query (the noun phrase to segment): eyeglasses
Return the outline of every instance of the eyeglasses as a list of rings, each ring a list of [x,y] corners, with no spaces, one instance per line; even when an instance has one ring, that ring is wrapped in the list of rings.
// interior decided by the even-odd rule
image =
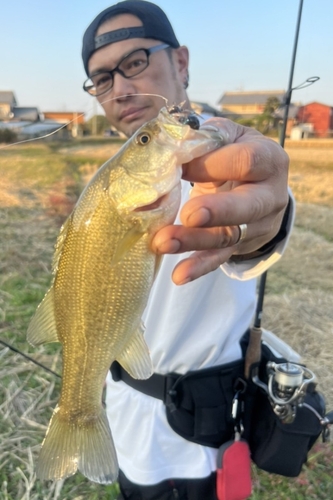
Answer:
[[[90,76],[83,84],[83,89],[91,95],[94,96],[98,96],[108,92],[113,87],[114,81],[114,74],[118,73],[125,78],[131,78],[143,72],[149,65],[149,56],[154,53],[169,47],[169,44],[161,44],[147,49],[145,48],[135,50],[122,59],[114,69],[109,71],[100,71]]]

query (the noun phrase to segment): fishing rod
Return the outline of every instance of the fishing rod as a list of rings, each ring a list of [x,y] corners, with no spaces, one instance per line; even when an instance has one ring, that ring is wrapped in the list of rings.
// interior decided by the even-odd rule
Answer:
[[[284,113],[281,133],[279,139],[279,143],[284,149],[287,125],[292,94],[293,90],[299,90],[307,87],[317,82],[321,78],[317,76],[310,77],[304,82],[293,88],[292,88],[295,65],[301,20],[303,5],[303,0],[300,0],[296,28],[290,71],[288,85],[283,104],[284,104]],[[254,328],[261,328],[261,321],[263,310],[263,304],[266,284],[267,276],[267,270],[261,277],[259,283],[257,305],[254,320]]]
[[[61,376],[57,373],[47,367],[33,358],[32,358],[19,350],[10,344],[1,339],[0,338],[0,343],[11,350],[12,351],[20,355],[29,361],[42,368],[46,371],[52,374],[57,377],[61,378]]]
[[[268,271],[265,271],[261,276],[259,280],[256,308],[254,316],[253,325],[250,331],[249,342],[245,357],[245,377],[249,378],[251,374],[251,367],[261,359],[261,350],[262,330],[261,326],[263,311],[264,298]],[[293,88],[293,80],[298,42],[301,20],[303,5],[303,0],[300,0],[298,12],[295,36],[288,85],[282,106],[284,106],[284,113],[282,127],[279,139],[279,144],[284,149],[287,125],[292,94],[293,91],[304,88],[314,83],[320,79],[316,76],[309,78],[304,82]]]

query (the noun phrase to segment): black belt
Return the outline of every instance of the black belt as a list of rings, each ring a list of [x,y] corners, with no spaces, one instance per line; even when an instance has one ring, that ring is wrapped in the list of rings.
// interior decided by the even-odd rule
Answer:
[[[132,378],[122,367],[117,361],[112,363],[110,370],[112,375],[113,380],[117,382],[121,380],[131,387],[145,394],[161,400],[165,401],[166,389],[166,384],[167,376],[162,375],[154,373],[149,379],[140,380]]]
[[[238,360],[225,364],[221,365],[194,371],[190,371],[185,374],[171,373],[164,375],[154,373],[150,378],[142,380],[132,378],[122,367],[117,361],[113,362],[110,369],[113,380],[117,382],[122,381],[131,387],[149,396],[162,400],[166,405],[170,404],[170,398],[172,401],[175,395],[176,397],[176,389],[179,382],[185,380],[183,379],[218,375],[219,376],[224,375],[228,376],[236,371],[239,376],[243,373],[243,360]]]

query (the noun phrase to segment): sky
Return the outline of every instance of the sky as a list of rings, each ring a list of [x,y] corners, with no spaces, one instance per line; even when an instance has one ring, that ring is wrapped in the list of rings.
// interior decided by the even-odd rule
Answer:
[[[190,49],[190,77],[189,96],[192,101],[206,102],[215,107],[225,91],[286,90],[288,85],[300,0],[155,0],[157,4],[166,12],[174,28],[178,40]],[[74,111],[86,113],[87,117],[102,111],[94,99],[82,90],[82,83],[86,77],[81,60],[81,44],[84,31],[97,14],[112,4],[112,0],[96,0],[92,1],[72,0],[12,0],[8,2],[0,0],[1,23],[0,38],[0,91],[13,90],[19,106],[36,106],[41,111]],[[333,0],[304,0],[293,83],[294,88],[310,77],[319,76],[320,80],[312,86],[293,92],[292,101],[304,104],[315,101],[333,106],[333,35],[332,30]]]

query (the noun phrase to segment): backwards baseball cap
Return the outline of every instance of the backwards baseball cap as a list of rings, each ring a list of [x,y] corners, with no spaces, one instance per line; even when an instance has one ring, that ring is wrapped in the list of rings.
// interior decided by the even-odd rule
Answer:
[[[152,38],[166,43],[172,47],[176,48],[180,46],[172,27],[166,15],[160,7],[150,2],[142,0],[125,0],[110,7],[101,12],[93,21],[86,30],[83,38],[82,57],[85,70],[88,76],[88,62],[93,53],[100,48],[112,43],[131,38]],[[96,36],[97,29],[104,21],[120,14],[133,14],[141,20],[143,26],[124,28],[112,31]]]

